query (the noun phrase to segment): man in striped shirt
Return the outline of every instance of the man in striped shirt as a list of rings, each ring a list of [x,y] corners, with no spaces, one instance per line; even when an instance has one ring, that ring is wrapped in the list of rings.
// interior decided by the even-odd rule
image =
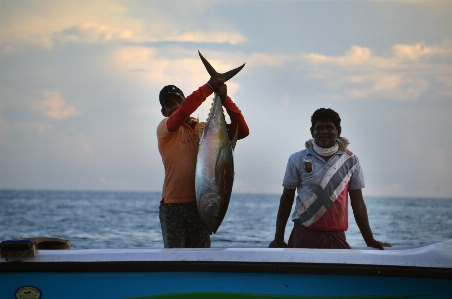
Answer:
[[[364,202],[361,189],[365,186],[363,174],[357,156],[347,149],[349,142],[344,138],[340,137],[341,132],[340,117],[334,110],[322,108],[315,111],[311,118],[312,127],[310,129],[313,138],[305,143],[306,149],[290,155],[283,182],[283,191],[277,217],[275,238],[268,247],[321,248],[351,249],[345,238],[345,232],[348,228],[348,197],[349,195],[355,219],[367,246],[382,249],[391,245],[374,239],[369,223],[366,206]],[[285,228],[294,200],[296,189],[297,193],[295,210],[292,216],[294,226],[287,245],[284,241]]]

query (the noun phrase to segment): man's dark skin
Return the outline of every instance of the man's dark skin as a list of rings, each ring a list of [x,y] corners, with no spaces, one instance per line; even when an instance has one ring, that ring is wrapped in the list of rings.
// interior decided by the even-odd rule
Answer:
[[[363,197],[361,189],[348,191],[355,220],[368,247],[374,247],[382,250],[386,247],[391,247],[390,244],[378,241],[374,239],[368,220],[367,209]],[[284,188],[280,200],[280,204],[277,216],[275,238],[270,244],[269,247],[274,248],[281,248],[288,247],[284,240],[285,228],[290,215],[295,196],[296,189],[290,189]],[[311,135],[318,146],[324,148],[329,148],[334,146],[338,137],[340,137],[341,131],[341,127],[336,128],[333,122],[327,122],[317,121],[314,127],[310,127]],[[333,155],[322,157],[327,162]]]

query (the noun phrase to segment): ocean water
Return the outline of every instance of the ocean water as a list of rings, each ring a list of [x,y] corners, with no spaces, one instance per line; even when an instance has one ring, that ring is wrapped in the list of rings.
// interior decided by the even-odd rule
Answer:
[[[71,241],[76,249],[102,248],[163,248],[158,211],[160,194],[153,192],[35,191],[22,191],[0,190],[0,241],[18,238],[45,237],[63,238]],[[390,243],[394,246],[408,247],[422,245],[452,239],[452,199],[377,198],[365,198],[370,224],[376,239]],[[274,236],[275,224],[280,194],[233,194],[224,220],[217,233],[211,236],[212,247],[268,247]],[[352,247],[366,246],[353,218],[351,207],[349,207],[349,229],[346,233],[347,240]],[[286,242],[293,225],[289,219],[286,229]]]

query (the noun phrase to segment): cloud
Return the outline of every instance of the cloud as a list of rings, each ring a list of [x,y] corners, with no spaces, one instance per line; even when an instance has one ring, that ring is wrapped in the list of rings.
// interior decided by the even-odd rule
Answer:
[[[169,84],[173,84],[179,87],[183,91],[186,96],[207,82],[210,77],[196,52],[177,47],[173,47],[170,52],[162,49],[138,46],[129,46],[127,47],[121,47],[113,50],[108,59],[109,70],[110,74],[115,74],[120,77],[121,84],[126,84],[133,87],[134,90],[140,90],[147,95],[152,94],[155,96],[150,105],[148,100],[137,103],[136,106],[128,110],[129,113],[135,115],[144,115],[161,117],[160,106],[157,101],[158,94],[162,87]],[[219,72],[224,72],[232,69],[238,66],[243,62],[245,58],[238,58],[230,54],[225,57],[234,57],[234,59],[218,59],[225,56],[223,52],[207,51],[203,54]],[[205,120],[210,110],[212,95],[204,102],[193,116],[195,117],[199,116],[201,120]],[[227,82],[228,90],[228,95],[236,102],[241,102],[234,98],[240,88],[240,84],[232,80]],[[244,55],[236,55],[241,57]]]
[[[58,33],[64,32],[68,33],[78,27],[81,29],[95,31],[92,25],[87,28],[87,24],[92,24],[95,19],[97,24],[103,24],[101,32],[118,30],[113,28],[124,28],[121,26],[116,26],[115,24],[119,25],[121,16],[126,12],[124,7],[114,2],[102,2],[102,5],[95,1],[91,2],[86,1],[82,2],[54,1],[47,2],[35,1],[28,1],[24,2],[12,2],[6,3],[2,2],[2,10],[0,13],[2,20],[2,25],[0,29],[0,43],[2,46],[17,47],[24,45],[30,45],[50,49],[54,48],[54,38],[58,37]],[[135,28],[135,23],[129,23],[127,27]]]
[[[279,69],[286,68],[299,69],[300,80],[324,87],[316,92],[316,96],[343,101],[371,99],[388,99],[398,101],[417,101],[428,91],[443,97],[452,94],[452,46],[445,43],[441,46],[429,46],[422,43],[415,44],[397,44],[390,48],[387,55],[377,55],[370,48],[354,45],[349,48],[344,54],[335,56],[318,53],[298,53],[291,55],[275,55],[260,53],[254,53],[246,59],[248,68],[260,68],[264,67]]]
[[[157,48],[152,48],[133,46],[128,47],[122,47],[117,49],[112,52],[109,59],[118,73],[127,74],[126,79],[137,82],[141,85],[146,84],[155,84],[160,86],[163,82],[168,80],[168,69],[171,68],[172,61],[165,59],[160,59],[156,56],[159,54]]]
[[[360,99],[373,97],[397,100],[417,100],[436,83],[444,81],[444,67],[449,70],[449,80],[452,80],[450,73],[452,69],[450,62],[452,52],[450,48],[430,47],[418,43],[413,45],[397,44],[392,47],[391,55],[387,57],[375,56],[369,48],[353,46],[342,56],[325,56],[317,54],[307,54],[306,59],[313,65],[321,65],[329,71],[328,80],[337,84],[337,90],[346,90],[342,95],[342,99]],[[446,66],[428,60],[434,57],[440,59],[446,55]],[[446,89],[450,87],[443,85]]]
[[[402,60],[418,61],[423,58],[429,58],[435,55],[448,54],[452,54],[452,49],[448,48],[448,49],[441,48],[436,46],[431,47],[418,43],[419,44],[411,45],[399,44],[394,46],[393,49],[394,56],[398,59]]]
[[[135,31],[124,29],[120,29],[105,25],[88,22],[83,24],[73,26],[69,28],[63,29],[59,32],[53,34],[53,39],[61,44],[68,43],[105,43],[119,41],[125,41],[138,43],[161,42],[198,43],[228,43],[234,45],[247,41],[246,39],[240,32],[212,31],[208,32],[199,30],[193,31],[187,31],[165,32],[157,34],[142,34],[141,30]]]
[[[354,45],[348,50],[346,52],[344,56],[326,56],[321,54],[313,53],[307,54],[305,57],[307,61],[313,64],[325,64],[336,65],[344,67],[354,67],[361,66],[366,68],[370,67],[378,69],[384,69],[399,68],[408,61],[411,63],[414,62],[421,62],[422,59],[427,59],[436,56],[452,56],[452,48],[448,47],[443,48],[436,46],[427,46],[420,43],[410,45],[404,44],[397,44],[393,46],[391,50],[392,56],[384,57],[375,56],[369,48]]]
[[[135,46],[117,48],[111,55],[110,60],[116,71],[122,75],[127,74],[126,78],[141,85],[152,85],[159,89],[165,85],[170,84],[174,84],[181,88],[184,92],[189,88],[194,88],[190,80],[199,84],[208,80],[209,76],[199,58],[195,52],[182,49],[173,49],[171,53],[167,53],[163,50],[154,48]],[[228,62],[215,58],[225,56],[219,52],[209,52],[208,60],[220,73],[237,67],[234,61]],[[238,86],[228,81],[229,92],[234,92],[238,90]]]
[[[410,45],[404,44],[396,44],[387,51],[385,55],[377,55],[370,48],[355,45],[350,47],[344,54],[335,56],[318,53],[298,53],[291,55],[282,54],[276,55],[261,53],[253,53],[247,57],[244,53],[227,54],[236,58],[231,62],[216,58],[225,56],[220,52],[208,52],[202,54],[220,71],[229,70],[246,61],[247,65],[245,72],[259,68],[269,68],[282,69],[286,68],[299,69],[300,79],[322,87],[316,90],[316,96],[343,101],[386,99],[397,101],[416,101],[422,99],[427,91],[444,97],[452,93],[452,66],[450,62],[452,57],[452,48],[448,46],[431,46],[420,43]],[[128,79],[142,86],[151,86],[158,90],[166,84],[176,84],[186,92],[193,90],[193,84],[198,84],[206,79],[206,73],[197,56],[193,55],[193,51],[175,47],[168,54],[163,49],[135,46],[117,48],[112,55],[111,60],[117,69],[117,73],[126,74]],[[231,95],[240,88],[228,82],[229,89]]]
[[[93,43],[104,42],[119,41],[124,40],[124,41],[132,39],[132,31],[123,29],[118,29],[105,25],[88,22],[85,23],[80,25],[73,26],[69,28],[61,30],[60,32],[53,35],[55,40],[61,43]]]
[[[245,42],[246,38],[239,32],[231,32],[221,31],[217,32],[215,31],[207,32],[199,30],[195,31],[190,31],[178,33],[172,35],[161,39],[165,41],[182,42],[209,43],[217,43],[219,44],[224,43],[228,43],[234,45]]]
[[[313,53],[307,55],[306,57],[309,62],[317,64],[320,63],[327,63],[345,66],[346,65],[358,65],[368,63],[370,62],[372,55],[370,49],[363,47],[356,46],[352,46],[346,53],[344,56],[327,56],[319,54]]]
[[[228,43],[234,45],[247,41],[244,35],[230,26],[222,26],[211,24],[210,29],[199,28],[198,23],[179,24],[183,21],[170,14],[166,14],[158,9],[156,4],[149,2],[148,8],[149,16],[145,18],[137,18],[133,16],[142,13],[136,6],[124,3],[108,1],[96,2],[71,2],[67,1],[35,2],[31,1],[25,6],[13,2],[6,4],[2,4],[0,15],[2,22],[0,29],[0,44],[5,54],[17,52],[24,45],[30,45],[52,50],[56,44],[77,43],[108,43],[122,41],[133,43],[176,42],[185,43],[189,42],[204,43]],[[191,9],[201,10],[201,5],[192,5]]]
[[[70,117],[78,116],[80,114],[74,106],[68,105],[65,100],[58,91],[44,91],[43,94],[44,99],[38,103],[38,108],[47,116],[52,119],[57,120],[61,120]]]

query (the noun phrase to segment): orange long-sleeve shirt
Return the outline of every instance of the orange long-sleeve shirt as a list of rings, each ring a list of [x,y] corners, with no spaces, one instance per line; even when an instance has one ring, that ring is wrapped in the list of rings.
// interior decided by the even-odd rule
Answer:
[[[172,113],[170,117],[163,119],[157,127],[158,148],[162,157],[162,161],[164,165],[165,173],[164,183],[162,191],[162,203],[190,203],[196,201],[195,186],[195,177],[196,163],[199,144],[199,139],[198,130],[196,124],[192,127],[186,124],[185,121],[202,103],[213,91],[209,85],[205,84],[186,98],[176,111]],[[249,135],[249,130],[247,125],[241,112],[228,96],[222,103],[231,119],[231,123],[227,124],[229,135],[231,139],[235,133],[235,129],[238,125],[238,139],[242,139]],[[200,123],[201,133],[204,129],[205,123]]]

